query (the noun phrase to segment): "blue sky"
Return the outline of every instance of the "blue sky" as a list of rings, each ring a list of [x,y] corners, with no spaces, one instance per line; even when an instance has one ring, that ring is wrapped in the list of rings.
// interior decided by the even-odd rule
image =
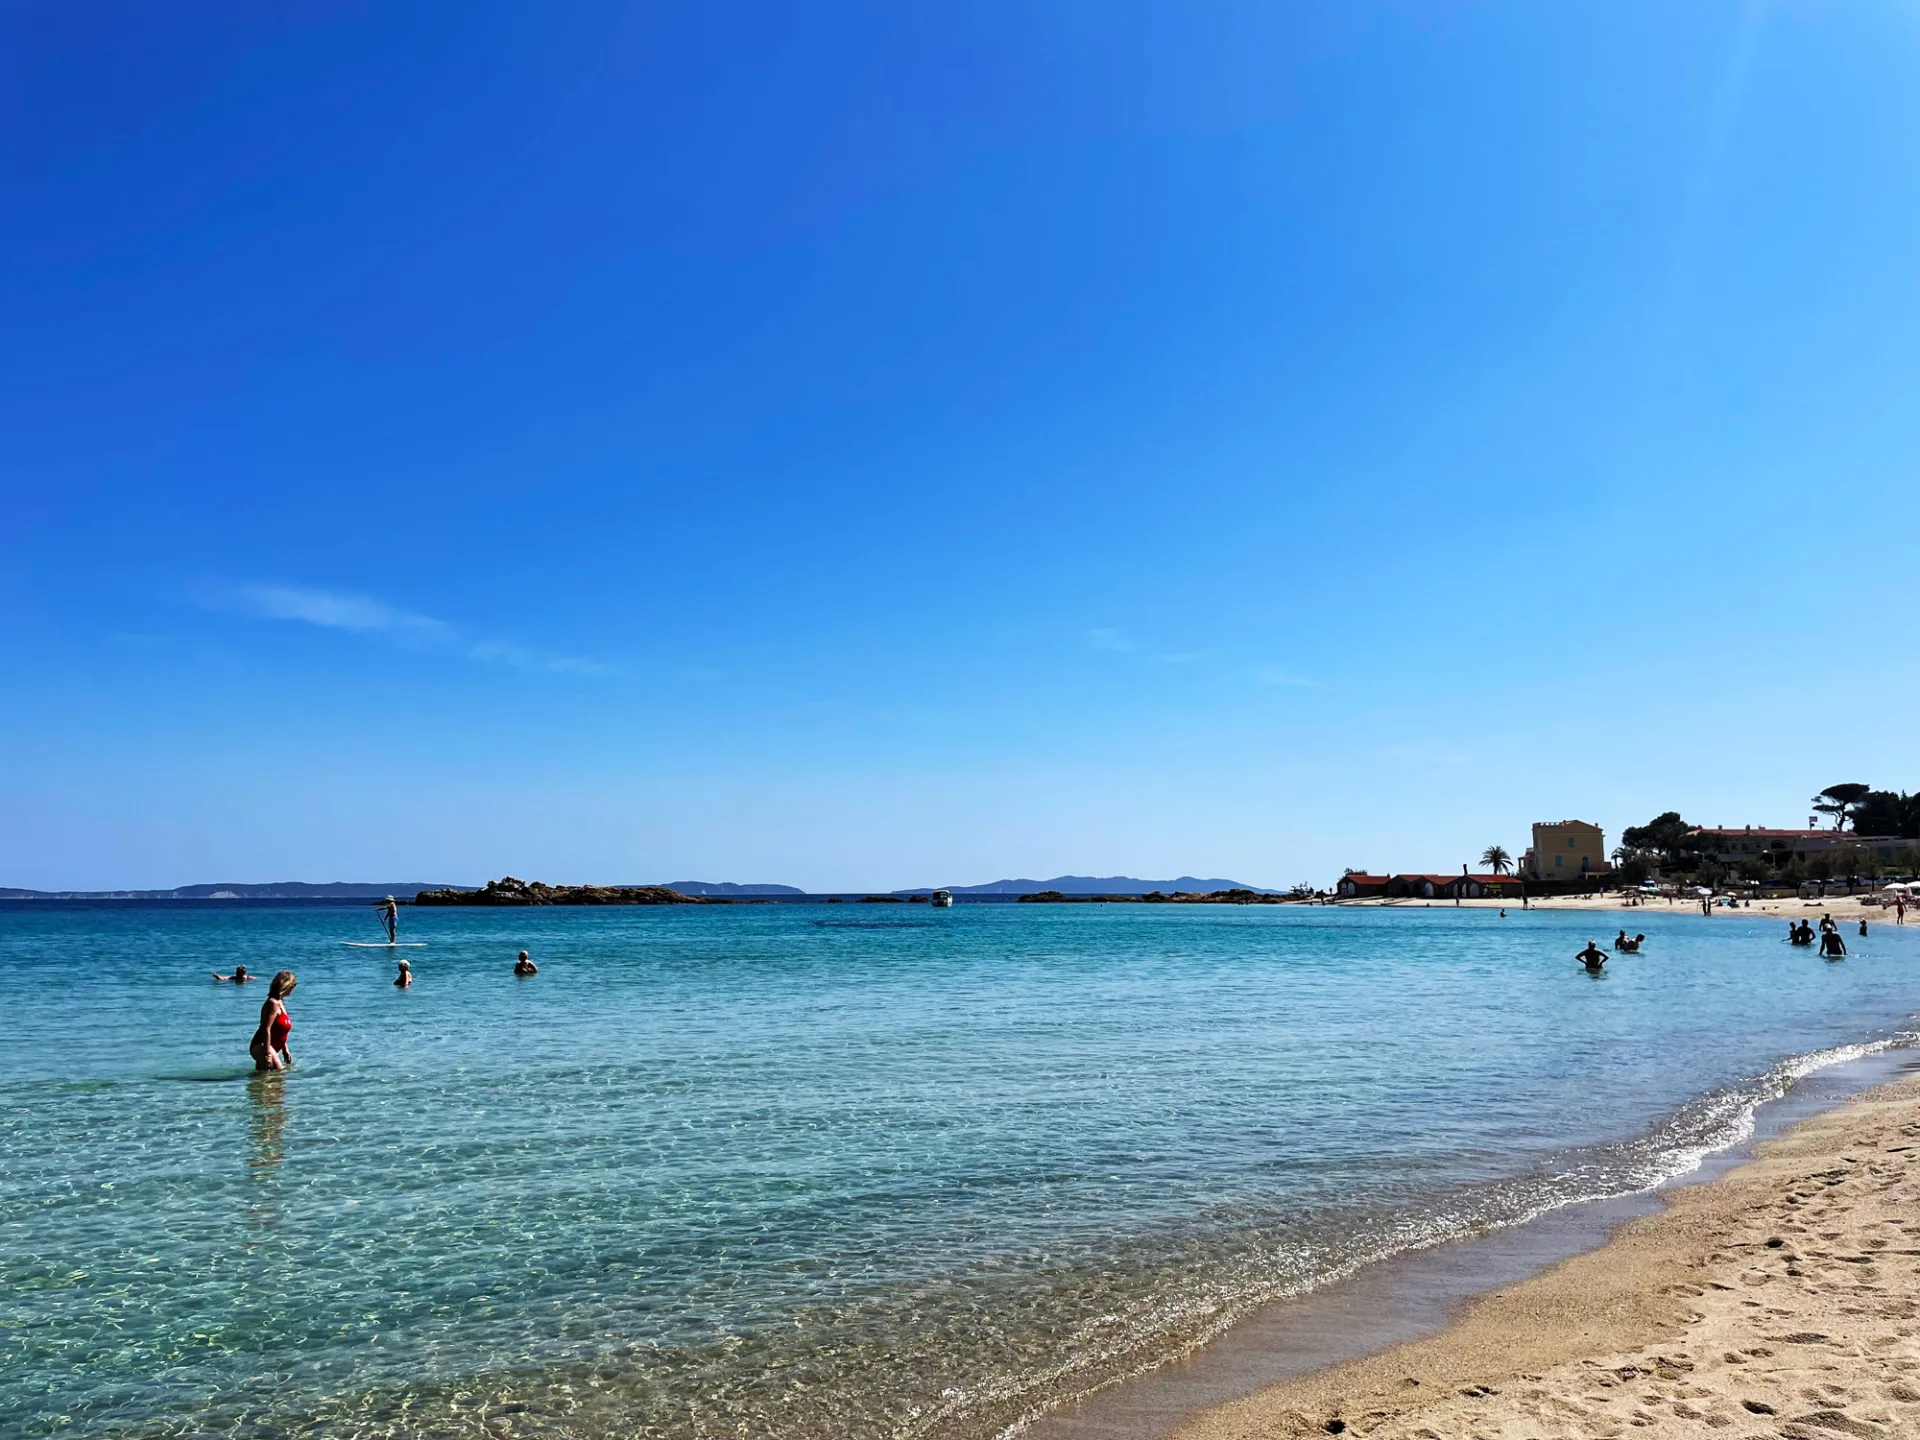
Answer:
[[[65,4],[11,4],[0,19],[0,648],[0,884],[52,887],[281,879],[765,880],[841,889],[1085,872],[1327,882],[1343,868],[1449,869],[1540,819],[1579,815],[1617,829],[1673,806],[1706,823],[1800,823],[1811,792],[1839,779],[1918,787],[1912,605],[1920,539],[1920,14],[1908,3],[702,5]]]

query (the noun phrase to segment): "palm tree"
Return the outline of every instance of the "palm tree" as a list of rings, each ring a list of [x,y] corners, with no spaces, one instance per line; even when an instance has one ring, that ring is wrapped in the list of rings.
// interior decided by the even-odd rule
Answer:
[[[1480,857],[1482,864],[1488,867],[1491,874],[1500,875],[1508,873],[1512,867],[1511,855],[1504,848],[1496,844],[1487,847]]]

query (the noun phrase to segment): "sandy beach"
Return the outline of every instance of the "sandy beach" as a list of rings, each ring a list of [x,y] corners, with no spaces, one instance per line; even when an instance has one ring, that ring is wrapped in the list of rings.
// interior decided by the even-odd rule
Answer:
[[[1555,1437],[1667,1436],[1776,1437],[1800,1440],[1920,1435],[1920,1077],[1865,1093],[1761,1146],[1754,1160],[1711,1183],[1672,1191],[1662,1212],[1625,1226],[1606,1246],[1476,1302],[1441,1334],[1272,1388],[1195,1416],[1176,1432],[1180,1440],[1260,1440],[1343,1433],[1389,1440],[1551,1440]]]
[[[1883,897],[1864,893],[1853,896],[1832,896],[1816,900],[1793,897],[1765,900],[1734,910],[1715,907],[1711,918],[1731,920],[1767,915],[1790,919],[1831,914],[1836,920],[1856,922],[1864,917],[1872,924],[1895,924],[1895,912],[1889,896],[1884,907],[1880,902]],[[1531,898],[1528,908],[1539,911],[1588,911],[1619,912],[1623,917],[1638,914],[1701,915],[1697,900],[1675,899],[1630,900],[1618,892],[1586,896],[1580,895]],[[1452,908],[1456,903],[1449,899],[1366,899],[1339,902],[1343,908]],[[1471,899],[1459,901],[1459,908],[1523,910],[1518,900]],[[1907,922],[1920,925],[1920,908],[1909,906]]]

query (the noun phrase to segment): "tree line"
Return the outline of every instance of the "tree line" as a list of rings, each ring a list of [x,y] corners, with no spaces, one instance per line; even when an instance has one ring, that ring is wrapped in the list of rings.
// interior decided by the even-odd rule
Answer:
[[[1691,833],[1702,828],[1669,810],[1643,825],[1627,827],[1613,858],[1624,880],[1635,884],[1655,873],[1688,876],[1709,885],[1731,877],[1765,884],[1795,885],[1804,880],[1860,878],[1872,880],[1889,873],[1910,875],[1920,868],[1920,843],[1897,846],[1891,857],[1881,857],[1878,848],[1845,843],[1831,852],[1801,860],[1785,840],[1776,839],[1763,854],[1726,861],[1711,853],[1714,846]],[[1834,831],[1859,836],[1920,842],[1920,793],[1875,789],[1863,782],[1831,785],[1812,798],[1813,812],[1830,818]]]

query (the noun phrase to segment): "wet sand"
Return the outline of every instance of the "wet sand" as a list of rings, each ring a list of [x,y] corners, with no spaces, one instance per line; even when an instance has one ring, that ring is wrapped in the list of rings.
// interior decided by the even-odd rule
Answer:
[[[1475,1301],[1440,1333],[1191,1414],[1171,1431],[1180,1440],[1249,1440],[1347,1433],[1387,1440],[1551,1440],[1619,1436],[1787,1437],[1791,1440],[1920,1435],[1920,1078],[1906,1078],[1856,1096],[1758,1147],[1755,1158],[1710,1183],[1668,1191],[1661,1212],[1625,1224],[1605,1246]]]

